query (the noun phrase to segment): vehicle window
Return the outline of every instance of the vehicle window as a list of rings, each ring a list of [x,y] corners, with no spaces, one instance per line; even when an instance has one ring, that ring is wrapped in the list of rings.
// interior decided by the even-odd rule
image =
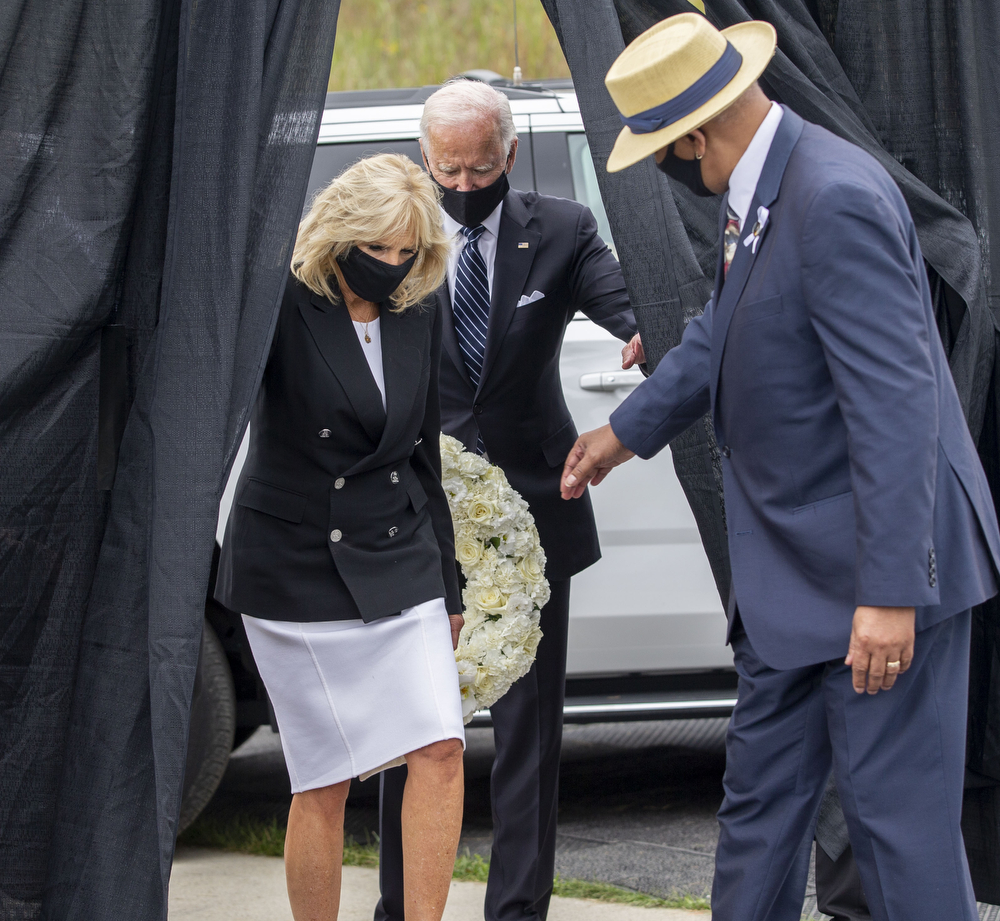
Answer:
[[[565,131],[541,132],[524,133],[521,143],[526,151],[530,148],[534,173],[534,187],[543,194],[572,199],[576,198],[571,173]],[[514,185],[517,189],[526,187]]]
[[[608,218],[601,198],[596,175],[586,135],[581,132],[567,134],[571,172],[574,190],[574,198],[589,207],[595,216],[601,237],[618,257],[611,234]]]
[[[364,157],[382,153],[397,153],[406,155],[416,163],[422,165],[419,143],[415,139],[411,140],[400,139],[379,143],[363,142],[351,143],[321,144],[317,146],[309,181],[306,203],[306,208],[314,193],[325,186],[346,167]]]

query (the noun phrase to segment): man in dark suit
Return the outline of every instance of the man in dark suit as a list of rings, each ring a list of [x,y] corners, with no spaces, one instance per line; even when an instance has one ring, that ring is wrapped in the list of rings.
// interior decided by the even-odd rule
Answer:
[[[509,188],[507,177],[516,157],[517,139],[507,97],[482,83],[455,80],[427,99],[421,125],[421,146],[428,171],[442,188],[445,228],[457,238],[448,281],[437,293],[445,325],[440,384],[443,430],[498,465],[529,504],[547,557],[546,573],[553,594],[541,614],[542,638],[534,667],[491,709],[496,749],[491,785],[494,824],[492,854],[485,906],[486,921],[545,919],[552,888],[571,576],[594,563],[601,556],[590,498],[569,505],[558,498],[562,464],[577,435],[564,399],[559,374],[559,356],[564,332],[577,309],[624,341],[623,367],[645,361],[617,260],[598,235],[596,221],[588,208],[572,201]],[[383,774],[380,825],[382,899],[374,917],[402,921],[402,868],[399,815],[405,767]]]
[[[927,279],[912,219],[896,184],[869,154],[767,100],[755,82],[776,48],[773,27],[748,21],[720,32],[693,12],[665,20],[635,40],[612,67],[605,82],[626,123],[607,165],[614,171],[654,154],[658,167],[702,194],[723,194],[716,289],[702,316],[690,321],[680,344],[612,415],[610,425],[582,436],[567,459],[562,494],[569,499],[635,454],[648,458],[705,413],[711,411],[721,456],[732,580],[729,634],[739,678],[738,701],[730,724],[712,905],[714,921],[798,921],[803,901],[811,842],[828,775],[833,771],[873,919],[974,921],[977,916],[960,829],[964,765],[970,608],[995,594],[1000,542],[991,499],[937,333]]]

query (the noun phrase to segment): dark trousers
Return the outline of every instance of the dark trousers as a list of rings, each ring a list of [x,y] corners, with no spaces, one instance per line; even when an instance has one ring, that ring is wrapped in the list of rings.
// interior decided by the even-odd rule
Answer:
[[[851,843],[872,918],[881,921],[904,918],[908,921],[974,921],[978,919],[960,828],[964,768],[970,615],[967,611],[917,634],[913,664],[890,691],[871,696],[853,692],[850,670],[839,661],[777,672],[759,660],[743,628],[736,628],[732,639],[739,680],[738,700],[727,735],[727,760],[712,899],[712,921],[799,921],[818,809],[832,767],[848,826]]]
[[[523,921],[546,918],[552,890],[557,826],[558,788],[568,629],[570,580],[551,581],[551,597],[541,614],[542,637],[533,667],[491,708],[496,754],[491,776],[493,842],[485,905],[485,921]],[[406,767],[384,771],[380,783],[380,899],[375,911],[375,921],[404,921],[402,844],[400,818]]]
[[[832,917],[833,921],[871,921],[871,915],[868,908],[859,871],[850,846],[846,848],[836,860],[831,859],[821,847],[817,846],[815,859],[817,905],[820,911]]]

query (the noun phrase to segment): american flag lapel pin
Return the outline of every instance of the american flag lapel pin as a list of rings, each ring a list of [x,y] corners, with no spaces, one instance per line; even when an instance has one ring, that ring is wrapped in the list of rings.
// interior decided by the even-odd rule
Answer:
[[[519,242],[518,245],[518,249],[528,249],[529,247],[529,243],[527,242]]]

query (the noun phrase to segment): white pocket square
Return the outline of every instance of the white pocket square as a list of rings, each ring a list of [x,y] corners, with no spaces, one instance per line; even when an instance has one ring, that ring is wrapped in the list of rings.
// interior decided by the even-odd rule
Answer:
[[[517,304],[516,307],[521,307],[539,300],[545,297],[545,295],[542,291],[535,290],[531,295],[522,295]]]

